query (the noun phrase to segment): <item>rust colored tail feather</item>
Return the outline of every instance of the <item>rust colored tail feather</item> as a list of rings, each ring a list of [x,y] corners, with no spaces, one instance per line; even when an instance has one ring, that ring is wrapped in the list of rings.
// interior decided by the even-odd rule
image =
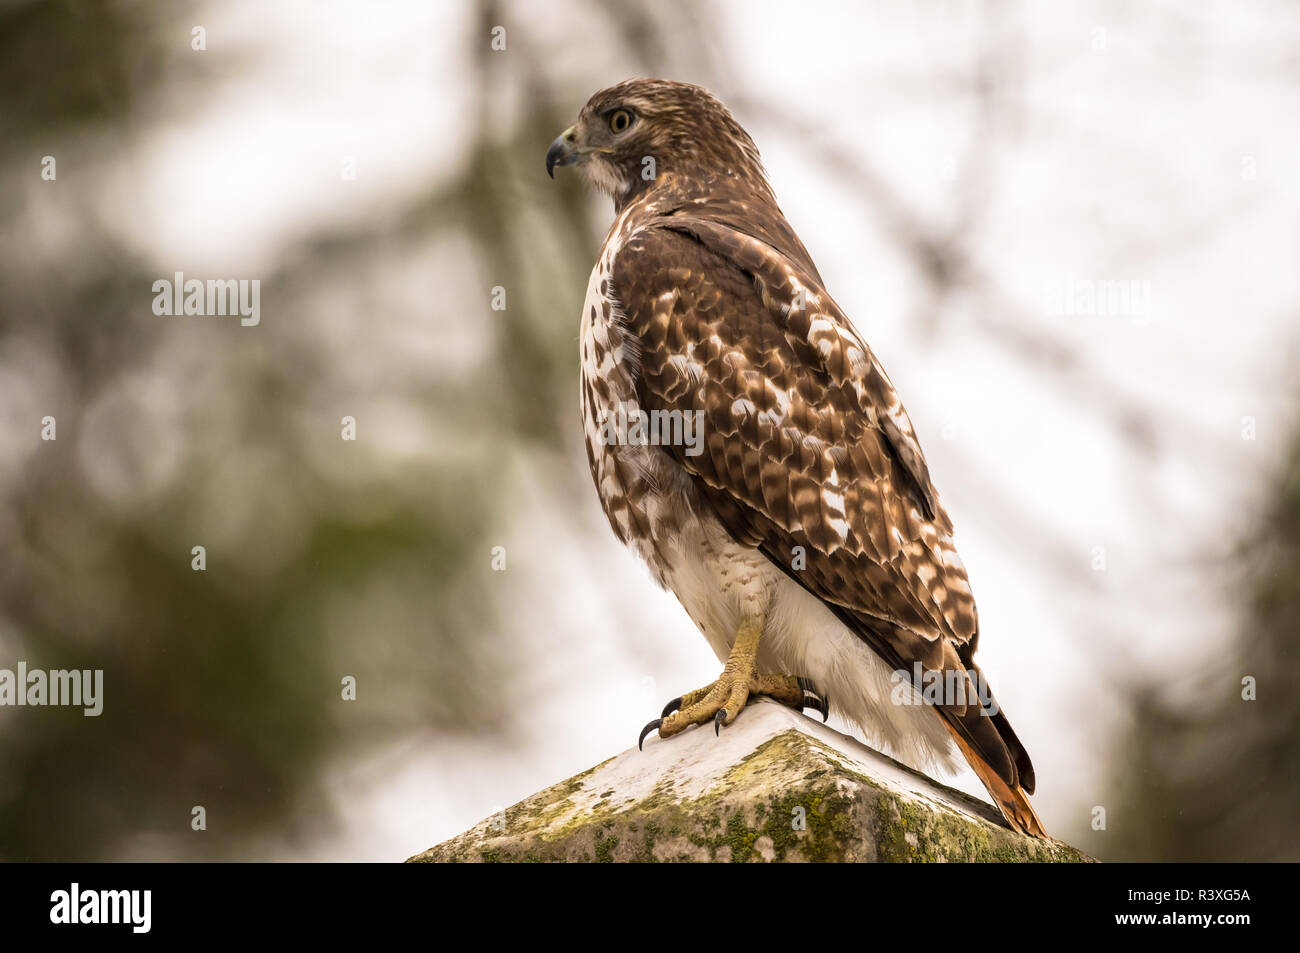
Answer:
[[[1006,822],[1013,830],[1041,838],[1049,837],[1027,797],[1035,790],[1035,773],[1029,756],[1004,713],[994,701],[987,709],[981,704],[953,706],[936,705],[934,709],[952,735],[963,756],[984,785]],[[842,606],[826,602],[833,613],[894,669],[910,673],[916,654],[903,654],[899,647],[915,646],[901,629]],[[974,641],[959,649],[946,642],[935,643],[933,657],[921,660],[927,669],[959,669],[969,678],[984,677],[973,657]],[[763,548],[770,561],[803,587],[808,588],[807,580],[770,549]],[[980,697],[972,683],[973,698]]]
[[[984,785],[1003,817],[1014,830],[1033,836],[1043,838],[1049,837],[1029,801],[1025,789],[1018,783],[1009,783],[1000,776],[971,745],[962,732],[948,717],[942,719],[949,730],[963,756]]]

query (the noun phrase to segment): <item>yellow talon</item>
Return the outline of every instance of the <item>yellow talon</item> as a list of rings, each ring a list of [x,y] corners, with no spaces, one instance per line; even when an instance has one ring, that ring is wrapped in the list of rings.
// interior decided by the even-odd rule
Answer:
[[[724,725],[731,725],[753,695],[764,695],[792,708],[816,707],[826,720],[830,703],[807,679],[781,674],[761,674],[755,672],[755,660],[763,627],[760,621],[749,621],[740,628],[720,678],[708,686],[690,692],[668,703],[661,717],[646,725],[638,739],[638,748],[650,732],[658,730],[660,737],[667,738],[684,730],[691,725],[714,721],[715,733]]]

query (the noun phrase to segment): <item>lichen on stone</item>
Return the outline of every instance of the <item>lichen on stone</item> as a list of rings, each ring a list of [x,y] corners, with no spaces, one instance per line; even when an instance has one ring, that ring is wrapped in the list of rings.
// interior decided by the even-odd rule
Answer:
[[[646,753],[633,749],[508,808],[506,830],[489,820],[411,859],[423,862],[846,862],[1080,862],[1090,858],[1062,843],[1029,838],[1001,825],[989,805],[936,783],[848,738],[772,703],[752,704],[719,740],[699,729],[665,740]]]

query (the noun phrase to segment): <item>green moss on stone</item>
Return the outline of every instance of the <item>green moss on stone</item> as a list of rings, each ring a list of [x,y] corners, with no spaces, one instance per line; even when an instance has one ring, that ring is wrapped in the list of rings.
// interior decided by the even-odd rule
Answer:
[[[845,765],[841,753],[793,727],[769,738],[729,769],[700,795],[684,800],[671,777],[665,777],[639,802],[614,806],[618,791],[608,787],[593,804],[591,794],[576,798],[598,766],[517,805],[508,812],[508,831],[499,836],[483,825],[416,859],[549,862],[565,860],[636,861],[727,860],[738,863],[767,859],[830,862],[864,859],[897,862],[1069,860],[1087,861],[1080,852],[1059,843],[1031,840],[1006,829],[936,806],[932,809]],[[801,812],[805,823],[797,830],[794,821]]]
[[[595,846],[596,861],[599,863],[609,863],[613,862],[613,852],[619,843],[619,838],[615,836],[608,836],[598,841]]]

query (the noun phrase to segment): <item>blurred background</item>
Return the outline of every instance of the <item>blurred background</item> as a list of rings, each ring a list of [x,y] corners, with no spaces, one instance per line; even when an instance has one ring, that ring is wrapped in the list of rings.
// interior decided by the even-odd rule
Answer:
[[[588,476],[577,410],[577,320],[586,280],[612,212],[569,175],[545,178],[544,151],[595,90],[637,74],[702,82],[728,104],[758,142],[782,205],[839,300],[890,372],[914,419],[980,601],[982,662],[1038,767],[1037,808],[1051,832],[1102,859],[1300,859],[1300,389],[1296,372],[1300,325],[1300,8],[1287,2],[857,3],[317,2],[0,0],[0,669],[104,669],[104,710],[0,707],[0,859],[402,859],[626,748],[667,698],[716,677],[716,662],[688,618],[610,534]],[[185,276],[261,281],[261,320],[154,315],[152,282]],[[1135,283],[1122,308],[1092,305],[1078,289],[1094,281]]]

